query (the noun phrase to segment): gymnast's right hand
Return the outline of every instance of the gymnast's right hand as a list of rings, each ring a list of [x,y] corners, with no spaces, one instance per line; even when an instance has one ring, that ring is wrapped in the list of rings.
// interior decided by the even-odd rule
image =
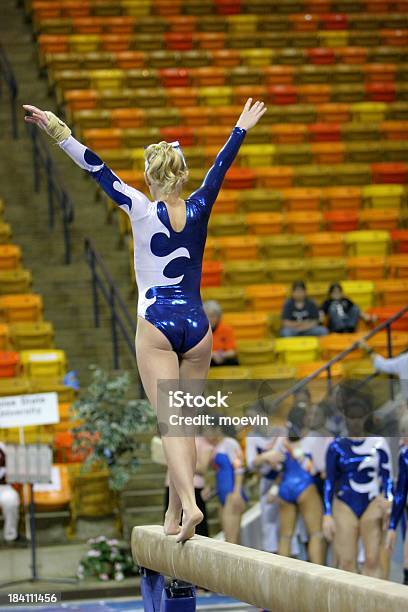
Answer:
[[[267,108],[263,102],[257,100],[252,106],[252,98],[249,98],[246,103],[236,125],[236,126],[244,129],[248,131],[255,126],[264,114],[266,112]]]
[[[71,131],[69,127],[53,113],[50,111],[44,111],[34,106],[25,104],[23,107],[26,111],[25,120],[28,123],[33,123],[42,129],[52,138],[58,143],[59,143],[65,140],[71,135]]]

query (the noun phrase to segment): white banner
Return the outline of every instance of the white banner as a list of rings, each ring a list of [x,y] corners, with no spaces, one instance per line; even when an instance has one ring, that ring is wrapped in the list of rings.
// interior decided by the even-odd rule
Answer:
[[[0,397],[0,429],[5,428],[22,427],[34,425],[44,425],[58,423],[60,420],[58,406],[58,394],[54,392],[42,393],[21,395]]]

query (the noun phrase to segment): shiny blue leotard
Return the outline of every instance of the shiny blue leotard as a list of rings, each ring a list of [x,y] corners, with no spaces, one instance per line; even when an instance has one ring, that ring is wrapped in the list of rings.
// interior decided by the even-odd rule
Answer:
[[[373,438],[355,439],[340,437],[333,441],[328,448],[326,459],[326,478],[324,492],[324,507],[326,515],[332,515],[332,504],[334,496],[349,506],[359,519],[363,514],[372,500],[382,492],[387,499],[391,500],[393,492],[391,461],[388,445],[384,439],[377,437]]]
[[[186,199],[186,223],[182,231],[175,231],[172,227],[165,202],[159,201],[152,202],[141,192],[126,184],[92,151],[70,136],[60,144],[61,148],[96,180],[109,197],[130,217],[134,242],[134,259],[136,279],[139,293],[138,306],[138,315],[149,321],[164,334],[177,354],[183,354],[196,345],[208,333],[209,323],[203,308],[200,292],[202,262],[210,213],[221,187],[225,174],[232,164],[244,139],[247,130],[235,126],[227,142],[217,156],[214,164],[205,177],[201,187]]]
[[[244,469],[241,462],[241,450],[239,444],[235,439],[226,437],[217,445],[213,459],[213,463],[216,474],[216,493],[222,505],[224,505],[229,494],[233,492],[235,484],[235,473],[244,473]],[[241,488],[241,496],[246,503],[248,499],[243,488]],[[233,464],[238,462],[240,468]]]
[[[399,468],[397,485],[396,485],[389,527],[391,529],[396,530],[399,522],[403,516],[404,509],[406,504],[408,493],[408,445],[401,448],[399,456]]]
[[[289,503],[295,504],[303,491],[307,489],[310,485],[315,484],[314,477],[306,470],[302,466],[300,462],[296,459],[286,450],[283,464],[282,479],[279,488],[279,496],[285,501]],[[310,455],[306,455],[310,458]]]

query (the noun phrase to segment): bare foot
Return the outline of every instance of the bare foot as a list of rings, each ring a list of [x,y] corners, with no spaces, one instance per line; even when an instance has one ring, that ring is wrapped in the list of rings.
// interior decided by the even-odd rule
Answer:
[[[165,535],[176,535],[180,532],[181,526],[180,528],[181,509],[179,513],[174,513],[167,511],[165,515],[164,526],[164,531]]]
[[[202,521],[204,517],[202,512],[197,507],[191,511],[183,511],[183,517],[181,530],[178,536],[176,541],[181,543],[193,537],[195,533],[195,529],[198,524]]]

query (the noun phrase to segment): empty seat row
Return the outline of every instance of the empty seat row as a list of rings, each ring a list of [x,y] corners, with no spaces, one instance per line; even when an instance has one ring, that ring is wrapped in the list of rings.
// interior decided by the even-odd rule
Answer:
[[[84,48],[80,41],[70,39],[70,50],[67,49],[67,41],[63,41],[62,48],[55,36],[42,41],[40,59],[43,67],[53,70],[94,69],[118,68],[123,69],[158,69],[223,67],[230,69],[241,66],[260,68],[269,66],[271,79],[274,69],[278,79],[292,82],[295,74],[300,74],[303,66],[313,67],[329,65],[339,67],[338,74],[341,75],[341,66],[366,65],[365,72],[369,76],[370,64],[381,64],[385,66],[385,78],[394,65],[407,61],[407,54],[403,48],[390,46],[368,47],[361,46],[347,47],[318,47],[302,50],[290,48],[274,49],[258,48],[186,51],[160,51],[146,52],[134,50],[122,50],[118,49],[90,51]],[[71,48],[74,43],[79,43],[79,49],[75,50]],[[110,47],[114,46],[115,40],[108,41]],[[371,68],[375,75],[376,70]],[[343,71],[348,72],[346,67]]]
[[[68,34],[75,33],[84,34],[107,33],[121,34],[126,33],[154,34],[202,32],[275,32],[293,30],[300,32],[312,32],[320,29],[325,30],[344,30],[353,29],[358,30],[408,28],[408,14],[403,13],[377,14],[356,13],[348,15],[344,13],[325,13],[320,14],[260,15],[239,14],[226,16],[214,15],[210,17],[184,16],[171,16],[140,18],[133,16],[94,16],[89,17],[67,16],[55,18],[42,18],[36,15],[35,22],[35,32],[43,34]]]
[[[132,15],[138,17],[145,17],[151,15],[167,17],[177,15],[196,15],[202,17],[208,15],[212,17],[217,14],[228,15],[235,15],[241,13],[267,15],[288,15],[296,13],[306,13],[335,11],[345,13],[377,13],[406,12],[406,0],[233,0],[183,0],[182,2],[173,0],[114,0],[101,2],[96,0],[56,0],[52,2],[45,0],[25,0],[25,7],[28,14],[33,16],[35,20],[68,16],[76,17]]]
[[[299,32],[295,31],[251,33],[243,32],[192,32],[156,34],[39,34],[38,39],[40,55],[50,52],[82,51],[86,52],[103,50],[108,51],[124,51],[128,50],[151,51],[167,50],[172,51],[242,49],[261,47],[267,49],[281,49],[285,47],[300,51],[298,59],[305,59],[304,50],[316,47],[340,47],[355,46],[374,47],[383,45],[400,48],[399,58],[404,55],[408,37],[408,29],[383,29],[379,30],[362,30]]]
[[[139,87],[143,88],[162,87],[168,88],[179,87],[188,87],[257,85],[293,87],[295,85],[323,85],[330,81],[334,84],[359,84],[369,88],[376,84],[388,85],[389,95],[399,82],[403,83],[408,77],[408,63],[386,64],[367,64],[324,66],[284,66],[279,64],[272,66],[238,66],[230,68],[219,66],[184,68],[165,68],[159,69],[133,68],[129,69],[112,67],[61,69],[53,67],[49,69],[49,80],[51,85],[63,90],[75,88],[99,88],[108,87],[114,89],[122,87]],[[378,95],[380,91],[377,87]]]

